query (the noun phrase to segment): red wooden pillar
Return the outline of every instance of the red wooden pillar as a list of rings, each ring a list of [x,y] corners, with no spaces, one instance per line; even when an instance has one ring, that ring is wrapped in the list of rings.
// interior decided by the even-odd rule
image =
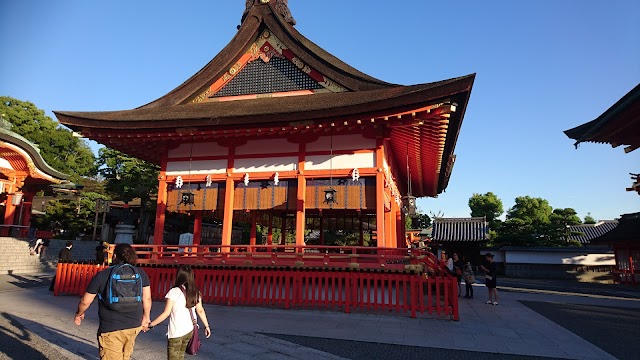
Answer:
[[[195,211],[194,214],[194,224],[193,241],[193,245],[197,245],[196,246],[201,244],[202,230],[202,225],[203,211]]]
[[[304,246],[305,242],[304,240],[306,220],[305,215],[306,181],[304,174],[305,156],[305,144],[301,143],[299,147],[298,172],[297,181],[296,224],[296,246]]]
[[[393,241],[393,230],[394,232],[393,223],[395,220],[395,216],[393,213],[393,205],[394,201],[389,198],[391,198],[389,189],[385,189],[385,194],[390,200],[389,203],[389,211],[385,211],[385,217],[384,215],[385,225],[385,241],[386,247],[395,247],[395,241]]]
[[[235,187],[233,178],[231,177],[234,166],[235,150],[235,146],[229,146],[227,164],[227,177],[225,181],[225,193],[223,215],[223,221],[221,246],[221,252],[230,252],[231,248],[232,226],[234,206]]]
[[[231,239],[232,235],[232,225],[234,206],[234,180],[229,175],[225,182],[225,187],[224,210],[223,216],[222,239],[222,245],[221,252],[230,252]]]
[[[305,244],[304,240],[305,230],[305,204],[306,182],[304,175],[299,175],[298,178],[297,199],[296,216],[296,246],[304,246]]]
[[[377,145],[375,153],[376,157],[376,163],[375,165],[377,169],[376,178],[376,223],[377,247],[385,247],[386,245],[384,237],[384,213],[384,154],[383,139],[378,137],[377,141]]]
[[[165,220],[165,216],[167,197],[166,164],[167,166],[166,155],[161,162],[161,170],[159,174],[159,179],[157,200],[156,213],[154,227],[154,238],[153,245],[163,245],[163,239]],[[104,241],[105,239],[101,239]]]
[[[6,201],[4,219],[4,225],[14,225],[15,209],[17,207],[12,204],[14,196],[15,195],[9,194],[7,197]],[[8,235],[11,235],[10,231]]]
[[[273,241],[273,212],[271,211],[270,210],[268,219],[269,225],[268,229],[267,242],[268,245],[272,245]]]

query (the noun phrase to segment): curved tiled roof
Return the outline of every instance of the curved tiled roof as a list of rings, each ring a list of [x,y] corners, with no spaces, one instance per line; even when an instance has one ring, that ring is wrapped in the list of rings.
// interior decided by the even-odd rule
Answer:
[[[600,221],[595,224],[585,224],[570,226],[569,228],[571,232],[579,232],[583,234],[577,235],[573,235],[569,236],[569,240],[576,240],[583,244],[589,244],[591,240],[604,234],[614,229],[618,226],[618,220],[606,220],[604,221]]]
[[[634,242],[640,242],[640,212],[622,215],[618,222],[618,226],[610,231],[598,237],[591,240],[592,243],[608,243],[633,241]]]
[[[387,137],[394,162],[403,163],[408,159],[409,175],[402,165],[398,171],[398,184],[405,184],[407,178],[413,179],[413,196],[438,196],[447,186],[455,160],[454,151],[475,78],[475,74],[434,82],[406,86],[388,83],[369,76],[341,61],[300,34],[277,7],[287,2],[255,0],[248,8],[238,32],[222,51],[199,71],[173,90],[156,100],[132,110],[91,112],[53,111],[60,122],[85,137],[134,157],[159,165],[167,150],[186,141],[219,141],[255,139],[275,136],[285,138],[306,134],[329,135],[328,124],[338,132],[358,131],[367,136]],[[271,61],[275,62],[267,66],[249,61]],[[317,90],[311,79],[324,87]]]
[[[42,157],[39,149],[36,144],[34,144],[22,136],[12,131],[0,127],[0,140],[9,144],[13,144],[23,151],[26,152],[37,169],[45,176],[42,178],[52,182],[59,182],[68,179],[69,175],[60,172],[51,167]]]
[[[570,138],[576,140],[575,144],[576,148],[581,142],[609,143],[614,147],[620,145],[629,145],[624,152],[630,152],[640,147],[640,84],[630,91],[596,119],[563,132]]]
[[[433,241],[438,242],[478,242],[488,240],[488,224],[484,217],[472,217],[470,218],[435,218],[433,224]]]

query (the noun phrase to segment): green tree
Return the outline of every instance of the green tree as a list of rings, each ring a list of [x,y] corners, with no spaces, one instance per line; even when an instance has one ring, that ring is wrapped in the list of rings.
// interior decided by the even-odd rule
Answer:
[[[596,220],[592,217],[590,211],[584,218],[584,224],[596,224]]]
[[[130,201],[136,198],[141,198],[141,204],[138,228],[138,239],[142,240],[146,239],[148,227],[151,215],[155,211],[154,204],[151,200],[152,196],[157,194],[159,167],[136,158],[131,157],[120,152],[109,148],[100,148],[98,159],[99,173],[105,178],[105,189],[115,200]]]
[[[485,217],[489,225],[490,229],[497,230],[500,226],[500,220],[498,219],[504,212],[502,201],[497,196],[491,192],[487,192],[486,194],[480,194],[474,193],[468,202],[472,217]]]
[[[89,234],[92,232],[95,213],[95,207],[96,199],[100,198],[105,199],[105,196],[92,192],[79,193],[77,196],[63,196],[59,199],[47,202],[46,213],[39,222],[41,229],[63,231],[56,234],[56,238],[69,239],[74,239],[80,234]]]
[[[570,230],[570,226],[582,224],[582,223],[575,210],[571,208],[567,208],[563,209],[554,209],[553,213],[549,216],[549,224],[542,228],[543,230],[542,246],[559,246],[576,245],[575,243],[570,243],[568,238],[572,235],[580,235],[580,232],[574,232]]]
[[[516,197],[514,206],[509,209],[506,216],[507,220],[516,218],[524,220],[525,222],[534,226],[538,226],[544,224],[549,223],[549,217],[552,213],[552,209],[547,200],[540,198],[534,198],[527,196]]]
[[[425,229],[431,226],[432,221],[429,215],[418,211],[415,215],[411,216],[405,216],[405,229]]]
[[[76,181],[82,176],[89,176],[95,174],[96,169],[94,156],[90,148],[85,140],[75,137],[71,131],[59,125],[56,121],[45,115],[44,111],[36,107],[33,103],[19,100],[3,95],[0,99],[0,114],[3,120],[12,124],[12,131],[22,136],[39,147],[41,155],[48,164],[57,170],[70,175],[72,181]]]
[[[545,199],[526,196],[516,197],[514,206],[509,209],[506,216],[506,220],[503,224],[495,240],[495,244],[518,246],[545,246],[546,241],[549,237],[549,230],[550,218],[553,209]]]

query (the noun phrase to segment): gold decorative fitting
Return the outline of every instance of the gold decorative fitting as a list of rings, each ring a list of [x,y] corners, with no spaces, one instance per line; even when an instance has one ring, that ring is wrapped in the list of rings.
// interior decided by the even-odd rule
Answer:
[[[263,4],[265,4],[269,3],[270,0],[261,0],[259,1]]]

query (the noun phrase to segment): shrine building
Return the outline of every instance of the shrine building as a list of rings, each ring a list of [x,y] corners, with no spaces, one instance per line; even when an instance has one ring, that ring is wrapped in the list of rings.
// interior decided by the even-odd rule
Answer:
[[[223,50],[199,71],[173,90],[156,100],[131,110],[92,112],[54,111],[60,122],[87,138],[124,153],[160,166],[159,185],[153,244],[162,245],[166,214],[173,212],[189,213],[194,222],[193,244],[198,246],[202,237],[202,224],[216,218],[222,225],[220,244],[225,252],[232,243],[232,223],[239,220],[251,222],[250,245],[256,245],[256,225],[268,228],[267,244],[285,244],[285,233],[295,233],[295,245],[303,246],[313,232],[315,245],[324,245],[326,234],[351,233],[356,244],[390,248],[405,247],[405,217],[415,212],[415,197],[436,197],[446,189],[455,160],[454,150],[476,74],[427,83],[404,85],[388,83],[365,74],[334,57],[298,32],[285,0],[249,0],[237,33]],[[281,238],[273,238],[273,228],[280,229]]]
[[[68,175],[59,172],[49,166],[41,156],[38,146],[11,130],[11,124],[2,119],[0,125],[0,209],[3,213],[2,222],[0,229],[0,236],[9,236],[26,237],[31,219],[33,198],[36,192],[54,187],[62,191],[75,191],[76,185],[68,181]],[[51,237],[50,233],[41,231],[39,236]]]

